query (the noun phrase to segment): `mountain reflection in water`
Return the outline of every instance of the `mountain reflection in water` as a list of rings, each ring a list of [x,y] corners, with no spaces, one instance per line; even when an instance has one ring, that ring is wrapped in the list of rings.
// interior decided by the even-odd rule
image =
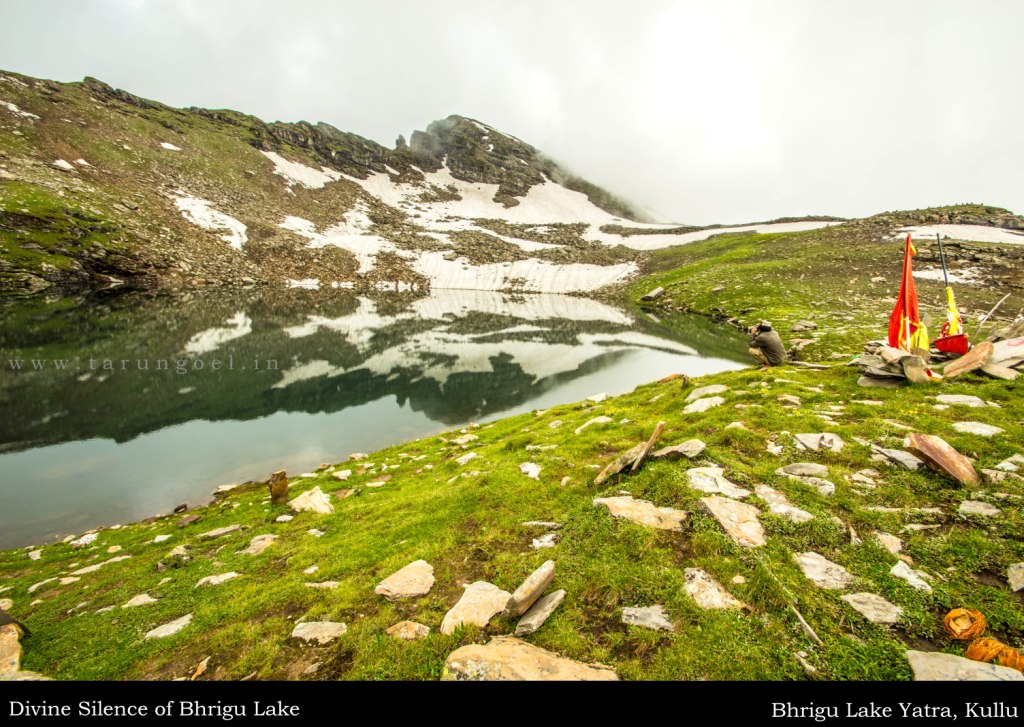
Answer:
[[[220,484],[260,479],[282,466],[294,474],[358,451],[369,451],[464,424],[582,399],[597,393],[618,394],[673,372],[698,375],[747,365],[740,335],[699,318],[674,318],[661,323],[588,298],[548,295],[514,295],[475,291],[437,290],[422,298],[387,292],[371,300],[335,290],[250,291],[168,297],[133,293],[81,299],[5,303],[0,335],[0,400],[7,415],[0,420],[0,488],[6,505],[0,512],[0,547],[13,547],[168,511],[180,502],[201,503]]]

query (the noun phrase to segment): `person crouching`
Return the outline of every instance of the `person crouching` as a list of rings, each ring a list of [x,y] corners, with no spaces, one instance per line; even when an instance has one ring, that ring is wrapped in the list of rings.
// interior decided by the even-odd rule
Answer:
[[[762,369],[783,364],[786,360],[786,352],[779,334],[773,330],[770,322],[762,321],[749,329],[750,338],[748,352],[762,365]]]

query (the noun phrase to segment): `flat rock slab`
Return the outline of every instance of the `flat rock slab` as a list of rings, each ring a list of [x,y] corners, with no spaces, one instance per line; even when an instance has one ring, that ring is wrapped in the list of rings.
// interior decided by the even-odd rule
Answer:
[[[687,470],[690,487],[699,491],[711,494],[719,494],[734,498],[745,498],[752,493],[748,490],[741,488],[724,477],[724,469],[719,467],[703,467],[701,468],[692,468]]]
[[[955,655],[938,652],[926,652],[907,650],[906,655],[913,672],[915,681],[1024,681],[1024,673],[1007,667],[971,660]]]
[[[296,624],[291,633],[291,637],[308,642],[315,642],[321,645],[329,643],[347,632],[346,624],[338,622],[317,621]]]
[[[994,348],[991,342],[985,341],[973,346],[968,353],[946,364],[943,369],[943,376],[948,380],[965,373],[976,370],[989,363],[994,353]]]
[[[714,396],[695,400],[683,409],[684,414],[702,413],[707,411],[712,408],[718,407],[724,403],[724,398],[719,396]]]
[[[618,677],[613,669],[607,666],[586,664],[566,658],[513,637],[503,636],[494,638],[486,645],[471,644],[460,648],[450,654],[445,662],[442,679],[446,681],[617,681]]]
[[[527,462],[519,465],[519,471],[524,475],[532,479],[539,480],[539,475],[542,470],[541,466],[532,462]]]
[[[303,493],[288,503],[292,510],[313,512],[319,514],[333,514],[334,508],[329,497],[318,486]]]
[[[936,397],[937,401],[942,404],[966,406],[976,408],[982,408],[986,407],[986,403],[977,396],[969,395],[957,395],[943,394]]]
[[[813,552],[806,552],[799,554],[794,554],[795,558],[807,578],[820,588],[835,590],[843,590],[854,582],[854,576],[841,566],[830,561],[820,554]]]
[[[805,462],[796,462],[777,469],[776,473],[784,476],[799,477],[810,477],[827,478],[829,474],[828,467],[822,464]]]
[[[952,426],[957,432],[978,435],[976,436],[990,437],[1004,432],[1004,430],[998,427],[978,422],[955,422]]]
[[[904,446],[914,455],[925,462],[932,469],[946,473],[962,484],[970,486],[977,486],[980,482],[980,478],[970,461],[942,439],[933,435],[911,433],[905,438]]]
[[[903,543],[898,537],[877,530],[874,534],[875,539],[889,552],[894,555],[898,555],[902,551]]]
[[[375,593],[383,596],[390,601],[394,601],[426,595],[431,589],[435,582],[433,566],[424,560],[417,560],[407,565],[379,583],[375,589]]]
[[[155,628],[145,634],[145,639],[165,638],[178,633],[188,625],[193,618],[193,614],[190,613],[180,618]]]
[[[889,449],[876,446],[872,446],[872,450],[882,457],[886,461],[903,467],[911,471],[915,471],[921,467],[924,463],[923,461],[911,453],[896,449]]]
[[[926,592],[931,592],[932,588],[923,577],[923,573],[913,569],[905,562],[901,560],[890,569],[890,574],[905,581],[913,588]]]
[[[995,465],[995,469],[1007,472],[1018,472],[1024,465],[1024,455],[1016,454]]]
[[[829,450],[835,452],[841,452],[845,445],[844,441],[837,434],[827,433],[804,433],[793,435],[799,449],[814,451],[820,451]]]
[[[22,648],[20,644],[20,636],[18,628],[13,624],[8,623],[0,627],[0,677],[17,673],[20,669],[22,654]]]
[[[397,623],[386,629],[386,633],[398,639],[410,641],[418,640],[426,637],[430,633],[430,628],[426,625],[411,621],[406,620]]]
[[[675,627],[669,619],[662,604],[644,607],[626,607],[622,609],[622,615],[621,619],[623,624],[638,626],[654,630],[675,631]]]
[[[509,593],[488,582],[478,581],[469,585],[456,605],[445,614],[440,629],[442,635],[451,635],[459,625],[474,625],[482,628],[486,626],[492,617],[504,610],[511,596]]]
[[[687,512],[665,507],[657,507],[653,503],[643,500],[637,500],[630,496],[618,496],[606,498],[595,498],[592,503],[596,506],[605,506],[613,517],[626,519],[639,524],[658,529],[679,531],[687,517]]]
[[[767,542],[764,530],[758,519],[759,511],[754,506],[716,495],[700,499],[701,504],[726,532],[732,540],[742,547],[763,547]]]
[[[538,599],[523,616],[517,624],[515,632],[515,636],[524,636],[536,632],[546,621],[567,595],[565,590],[560,589]]]
[[[764,485],[759,485],[755,488],[755,492],[769,507],[769,511],[774,514],[785,517],[796,523],[804,523],[814,518],[812,514],[792,505],[783,492]]]
[[[655,459],[670,458],[668,459],[684,457],[690,459],[695,458],[704,452],[706,448],[706,444],[700,440],[696,439],[691,439],[677,445],[668,446],[657,450],[649,454],[650,458]]]
[[[227,581],[238,577],[240,574],[236,572],[227,572],[227,573],[205,577],[198,581],[195,586],[196,588],[207,585],[219,585]]]
[[[246,555],[259,555],[272,545],[277,540],[279,536],[274,534],[265,534],[254,537],[246,548],[236,552],[239,554]]]
[[[685,568],[685,589],[688,595],[696,602],[699,607],[706,609],[723,609],[742,608],[744,604],[733,596],[704,570],[696,568]]]
[[[1024,589],[1024,562],[1011,565],[1007,571],[1007,579],[1011,590],[1015,592]]]
[[[242,528],[240,524],[234,524],[232,525],[220,528],[200,534],[198,537],[202,539],[215,539],[238,531]]]
[[[868,620],[873,623],[884,625],[892,625],[897,623],[903,612],[902,608],[893,604],[877,594],[866,593],[845,594],[841,598]]]
[[[538,599],[554,578],[555,572],[555,561],[548,560],[527,577],[511,596],[506,604],[505,615],[511,618],[515,618],[524,614]]]
[[[1001,517],[1002,513],[1000,509],[990,504],[984,502],[972,500],[964,500],[958,509],[958,513],[963,516]]]
[[[690,392],[686,398],[684,403],[690,403],[702,398],[713,396],[727,392],[729,388],[727,385],[715,384],[697,388]]]
[[[121,608],[127,608],[134,607],[156,603],[158,599],[153,598],[147,594],[143,593],[134,597],[124,604]]]
[[[589,420],[579,427],[574,430],[574,434],[578,435],[590,426],[597,424],[613,423],[613,418],[606,416],[599,416]]]

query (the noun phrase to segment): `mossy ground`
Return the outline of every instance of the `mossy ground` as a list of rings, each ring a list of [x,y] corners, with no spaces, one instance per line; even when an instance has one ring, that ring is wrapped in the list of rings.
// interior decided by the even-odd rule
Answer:
[[[806,675],[792,653],[803,650],[824,679],[905,679],[911,676],[904,652],[908,647],[962,653],[963,645],[946,638],[940,619],[952,607],[978,608],[988,618],[990,634],[1015,647],[1024,646],[1024,599],[1006,586],[1006,567],[1024,559],[1024,484],[1011,482],[970,491],[932,471],[911,472],[875,462],[859,439],[898,448],[908,427],[942,437],[985,469],[1020,451],[1019,385],[970,375],[940,384],[889,391],[859,389],[856,368],[842,366],[818,371],[787,366],[762,372],[753,369],[648,385],[601,403],[568,404],[465,429],[480,439],[458,446],[453,432],[400,445],[293,480],[293,496],[316,485],[329,493],[354,489],[327,517],[301,513],[288,523],[274,522],[288,507],[271,507],[263,483],[236,489],[201,511],[202,521],[180,530],[177,515],[101,532],[96,542],[82,551],[63,543],[45,546],[40,561],[30,561],[25,548],[0,553],[0,585],[34,633],[25,642],[24,667],[61,679],[162,679],[186,676],[208,656],[213,679],[436,679],[453,648],[513,630],[514,623],[496,617],[486,629],[466,628],[442,637],[437,628],[468,582],[487,580],[510,592],[546,558],[556,561],[554,588],[566,588],[567,599],[529,642],[573,658],[610,664],[626,679],[802,679]],[[665,271],[636,283],[629,295],[668,283],[671,298],[733,316],[751,304],[778,321],[836,310],[837,300],[810,294],[813,285],[839,289],[849,271],[816,262],[823,253],[801,236],[757,236],[704,242],[706,260],[688,247],[662,253]],[[756,551],[737,547],[700,508],[685,469],[715,464],[739,486],[771,485],[816,517],[800,525],[761,511],[769,545]],[[899,625],[888,629],[870,624],[840,599],[841,592],[817,589],[803,576],[792,556],[810,549],[842,565],[858,578],[850,592],[876,592],[905,610]],[[658,421],[667,421],[664,444],[700,437],[709,447],[697,461],[656,461],[595,488],[593,478],[612,457],[647,437]],[[682,532],[669,534],[613,518],[591,500],[620,492],[691,513]],[[436,586],[424,597],[392,604],[372,592],[376,583],[399,568],[421,557],[435,566]],[[865,305],[853,310],[845,332],[825,331],[813,353],[822,360],[884,334],[885,322]],[[744,611],[703,611],[685,594],[683,568],[702,567],[751,608]],[[897,560],[872,539],[875,530],[900,536],[915,567],[933,576],[931,593],[921,593],[888,573]],[[775,474],[775,468],[796,460],[826,463],[838,491],[831,496]],[[288,637],[299,619],[344,621],[350,630],[331,645],[310,648]],[[678,629],[671,635],[621,624],[622,607],[662,603]],[[725,404],[700,415],[683,414],[684,399],[694,387],[717,383],[728,385]],[[833,431],[847,442],[841,453],[798,452],[790,433]],[[62,586],[54,580],[28,593],[36,583],[109,558],[111,545],[130,557]],[[428,638],[409,644],[385,635],[385,628],[406,618],[431,626]],[[935,410],[936,393],[973,394],[1000,406]],[[536,550],[530,542],[545,532],[521,525],[531,519],[563,522],[554,548]],[[956,510],[964,499],[988,500],[1004,512],[995,519],[964,519]],[[189,613],[196,615],[187,629],[165,640],[144,640],[146,631]],[[173,546],[192,545],[192,562],[158,573],[157,564]],[[958,420],[982,421],[1005,430],[991,439],[955,431]],[[253,536],[274,533],[278,541],[258,557],[237,554]],[[877,489],[859,489],[845,478],[869,466],[881,471]],[[787,605],[793,602],[825,643],[819,647],[803,633]],[[243,575],[220,586],[194,587],[201,577],[232,571]],[[941,507],[942,515],[871,511],[870,507]],[[238,522],[243,530],[216,540],[199,540],[197,534]],[[156,604],[121,609],[130,598],[144,592],[159,599]],[[519,473],[518,464],[530,461],[543,466],[538,482]],[[770,261],[774,286],[757,288],[748,272],[764,274]],[[776,434],[784,453],[768,455],[765,443]],[[800,408],[783,407],[779,394],[800,396]],[[573,430],[599,414],[615,422]],[[333,591],[308,588],[316,581],[338,581]],[[339,482],[331,470],[353,469],[351,479]],[[386,463],[391,480],[371,489]],[[478,456],[462,466],[454,460],[471,450]],[[911,523],[939,526],[935,529],[903,531]],[[851,526],[864,541],[851,543]],[[880,399],[882,407],[855,402]]]

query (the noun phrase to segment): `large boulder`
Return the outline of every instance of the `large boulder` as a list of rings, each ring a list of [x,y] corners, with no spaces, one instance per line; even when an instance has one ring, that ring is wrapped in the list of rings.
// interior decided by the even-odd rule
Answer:
[[[442,679],[448,681],[613,681],[619,679],[614,670],[608,666],[587,664],[569,659],[532,645],[513,637],[496,637],[486,645],[471,644],[460,648],[450,654],[445,662]]]

